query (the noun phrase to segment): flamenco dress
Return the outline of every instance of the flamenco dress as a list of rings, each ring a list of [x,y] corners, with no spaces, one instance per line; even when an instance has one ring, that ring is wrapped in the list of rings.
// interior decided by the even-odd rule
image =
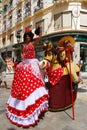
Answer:
[[[49,96],[49,110],[52,111],[60,111],[70,108],[72,105],[72,97],[71,93],[70,80],[70,76],[68,75],[63,75],[63,68],[56,68],[58,69],[48,71],[49,83],[49,91],[48,89]],[[77,89],[73,90],[73,101],[75,102],[77,94],[77,90],[75,90]]]
[[[39,121],[40,117],[40,115],[48,110],[48,95],[47,91],[45,87],[45,85],[41,71],[38,65],[38,61],[35,57],[34,47],[33,47],[32,43],[28,44],[25,44],[23,47],[24,60],[18,64],[15,70],[14,74],[14,78],[12,84],[11,94],[7,102],[7,111],[6,113],[7,117],[12,123],[17,125],[18,126],[26,127],[33,126]]]

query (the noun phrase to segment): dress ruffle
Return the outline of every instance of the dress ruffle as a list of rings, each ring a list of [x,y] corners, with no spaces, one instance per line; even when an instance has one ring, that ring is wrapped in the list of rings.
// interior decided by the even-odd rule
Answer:
[[[10,96],[8,101],[7,104],[7,112],[6,114],[8,118],[12,123],[17,125],[20,126],[25,127],[34,126],[39,120],[39,116],[40,116],[42,112],[46,112],[48,109],[48,101],[47,99],[48,95],[46,91],[43,91],[43,87],[41,88],[36,90],[36,92],[32,93],[26,100],[22,101],[23,100],[18,100]]]
[[[45,84],[43,80],[39,66],[38,65],[37,66],[38,62],[36,59],[30,60],[27,59],[22,62],[18,64],[15,70],[14,78],[13,80],[11,94],[7,102],[7,110],[6,114],[8,119],[14,124],[15,124],[19,126],[25,127],[34,126],[39,120],[39,116],[43,113],[41,112],[46,112],[48,109],[48,95],[47,91],[45,87]]]
[[[40,116],[42,112],[46,112],[48,107],[47,103],[48,105],[47,101],[43,102],[42,104],[38,104],[37,109],[36,106],[37,105],[35,105],[30,106],[24,111],[19,111],[14,108],[13,108],[9,106],[8,107],[7,113],[6,114],[8,118],[12,123],[17,125],[20,126],[25,127],[34,126],[39,120],[39,116]],[[35,108],[34,110],[33,106],[35,107]]]

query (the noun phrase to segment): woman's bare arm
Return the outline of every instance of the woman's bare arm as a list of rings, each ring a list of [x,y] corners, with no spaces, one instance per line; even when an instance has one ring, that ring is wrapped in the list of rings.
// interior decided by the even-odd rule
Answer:
[[[38,44],[42,37],[42,32],[41,32],[38,37],[33,43],[34,47],[35,46]]]

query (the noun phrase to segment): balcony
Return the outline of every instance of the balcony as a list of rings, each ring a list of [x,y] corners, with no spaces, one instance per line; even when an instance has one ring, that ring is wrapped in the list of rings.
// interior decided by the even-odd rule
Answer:
[[[9,5],[8,8],[8,13],[13,9],[13,5]]]
[[[12,21],[10,21],[7,26],[7,29],[11,29],[12,27]]]
[[[13,8],[13,0],[10,0],[9,3],[8,8],[8,12],[12,10]]]
[[[31,15],[31,11],[26,12],[24,14],[24,18],[25,18]]]
[[[7,15],[7,11],[8,5],[6,5],[8,4],[4,5],[3,10],[3,16]]]
[[[52,3],[59,2],[57,3],[62,2],[60,3],[69,2],[67,3],[72,2],[87,2],[87,0],[52,0]]]
[[[43,0],[38,0],[36,6],[34,8],[34,13],[38,11],[43,8]]]
[[[16,23],[22,21],[22,16],[17,16]]]
[[[2,31],[3,32],[7,31],[6,30],[6,25],[4,25]]]
[[[17,16],[16,21],[17,22],[23,21],[22,20],[22,9],[20,8],[16,10],[16,18]]]

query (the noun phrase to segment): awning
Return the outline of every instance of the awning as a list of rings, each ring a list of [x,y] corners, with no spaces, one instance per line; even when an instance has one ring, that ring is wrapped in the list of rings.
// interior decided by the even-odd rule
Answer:
[[[53,34],[48,35],[43,37],[41,41],[49,40],[53,41],[57,41],[61,38],[65,36],[70,36],[74,37],[76,41],[87,41],[87,32],[78,32],[74,31],[76,32],[64,32]]]

